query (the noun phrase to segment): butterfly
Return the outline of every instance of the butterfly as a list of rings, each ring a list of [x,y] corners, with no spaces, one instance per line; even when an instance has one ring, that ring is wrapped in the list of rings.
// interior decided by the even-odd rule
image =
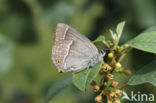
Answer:
[[[103,60],[103,56],[105,55],[105,52],[99,52],[95,45],[86,37],[76,30],[68,25],[63,23],[58,23],[56,29],[55,34],[54,41],[52,49],[52,60],[55,66],[58,70],[58,72],[62,73],[65,72],[70,72],[74,73],[79,72],[85,69],[91,67],[89,66],[93,66],[98,63],[98,62]]]

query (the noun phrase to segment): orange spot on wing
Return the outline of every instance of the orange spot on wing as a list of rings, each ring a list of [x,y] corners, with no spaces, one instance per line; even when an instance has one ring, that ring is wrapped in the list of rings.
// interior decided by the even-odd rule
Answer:
[[[58,60],[56,62],[58,65],[62,63],[60,62],[62,61]]]

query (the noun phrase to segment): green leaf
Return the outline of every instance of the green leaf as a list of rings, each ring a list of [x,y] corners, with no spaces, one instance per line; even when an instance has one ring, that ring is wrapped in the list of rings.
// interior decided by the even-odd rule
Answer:
[[[156,60],[152,62],[153,63],[148,64],[141,69],[129,79],[128,84],[131,85],[136,85],[144,83],[150,83],[154,85],[155,87],[156,85]]]
[[[84,70],[80,72],[73,75],[73,79],[72,80],[75,86],[81,90],[82,91],[84,91],[86,89],[86,85],[87,79],[91,69],[88,69]]]
[[[87,69],[73,75],[73,81],[74,85],[82,91],[86,91],[85,90],[88,85],[97,75],[101,68],[102,62],[101,62],[97,64],[92,68]]]
[[[68,77],[64,77],[64,78],[59,80],[50,87],[52,88],[49,89],[45,99],[43,103],[48,103],[49,100],[53,98],[51,97],[53,97],[59,93],[60,91],[69,86],[72,84],[72,76],[66,76]]]
[[[151,27],[144,31],[143,33],[156,31],[156,26],[152,26],[154,27]]]
[[[102,35],[100,35],[100,36],[96,38],[97,39],[93,41],[93,42],[99,50],[101,49],[108,48],[102,43],[105,41],[105,37]]]
[[[156,31],[151,31],[153,32],[145,32],[141,34],[135,38],[133,39],[129,42],[128,43],[130,46],[135,48],[141,50],[153,53],[156,53]]]
[[[105,37],[102,35],[101,35],[97,37],[96,40],[93,41],[93,43],[96,43],[105,41]]]
[[[13,50],[13,46],[12,42],[10,42],[7,38],[2,35],[0,35],[0,74],[3,74],[7,72],[12,63],[12,58]]]
[[[99,63],[92,68],[91,69],[90,74],[89,72],[88,78],[86,83],[86,87],[90,82],[91,84],[92,79],[93,81],[95,77],[96,77],[100,70],[102,65],[102,62]]]
[[[125,21],[122,22],[117,25],[116,31],[118,36],[118,38],[120,38],[125,24]]]
[[[68,18],[72,16],[74,12],[74,8],[72,7],[73,6],[65,2],[57,2],[55,6],[51,6],[50,8],[46,9],[44,15],[44,19],[48,25],[49,24],[51,27],[55,27],[58,22],[66,22],[67,18]],[[60,18],[61,17],[63,18]]]

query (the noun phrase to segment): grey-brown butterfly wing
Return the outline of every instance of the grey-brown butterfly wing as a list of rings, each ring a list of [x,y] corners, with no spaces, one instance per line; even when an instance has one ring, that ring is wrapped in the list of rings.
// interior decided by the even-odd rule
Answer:
[[[52,59],[55,66],[59,69],[64,69],[64,62],[65,58],[64,60],[65,56],[67,56],[69,51],[68,51],[72,43],[72,40],[61,40],[59,41],[54,42],[53,48],[52,51]]]
[[[86,68],[95,64],[99,61],[99,57],[101,56],[98,52],[97,48],[84,36],[80,33],[71,27],[65,24],[61,23],[60,22],[57,26],[55,36],[55,41],[52,52],[52,59],[55,65],[58,69],[63,68],[65,69],[65,72],[70,72],[68,71],[76,72]],[[62,40],[68,40],[73,42],[67,43],[66,41],[66,43]],[[57,51],[66,51],[66,53],[62,54],[59,52]],[[64,42],[64,46],[62,47],[59,42]],[[59,60],[61,60],[61,63],[56,62]],[[59,55],[63,55],[59,58],[58,57]],[[60,66],[57,65],[59,64]]]
[[[69,40],[73,40],[73,44],[72,44],[68,55],[66,59],[66,64],[67,68],[70,68],[69,71],[77,72],[78,71],[82,71],[80,70],[90,67],[88,66],[92,66],[98,62],[99,62],[98,58],[99,54],[97,48],[92,43],[92,42],[79,32],[73,28],[67,25],[66,26],[68,27],[68,31],[66,33],[65,39]]]
[[[55,33],[55,37],[54,42],[61,41],[59,40],[64,40],[65,39],[65,35],[67,31],[67,26],[66,28],[65,24],[60,23],[58,24],[57,25]]]
[[[91,48],[95,50],[96,50],[96,53],[98,51],[96,47],[94,47],[96,46],[92,44],[88,38],[87,38],[79,32],[73,28],[66,24],[60,23],[58,24],[57,25],[55,35],[55,42],[62,40],[66,40],[64,39],[78,41],[79,40],[85,44],[86,45],[87,43],[87,47],[89,44],[90,48]]]

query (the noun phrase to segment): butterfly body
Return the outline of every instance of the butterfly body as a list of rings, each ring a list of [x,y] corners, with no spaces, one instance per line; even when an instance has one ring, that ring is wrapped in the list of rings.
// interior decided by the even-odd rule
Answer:
[[[98,52],[98,50],[92,42],[83,35],[77,31],[73,28],[68,25],[61,23],[59,23],[56,28],[54,44],[53,43],[52,54],[52,60],[54,64],[57,68],[59,72],[78,72],[86,68],[90,68],[88,67],[93,66],[96,64],[100,61],[102,61],[104,55]]]

